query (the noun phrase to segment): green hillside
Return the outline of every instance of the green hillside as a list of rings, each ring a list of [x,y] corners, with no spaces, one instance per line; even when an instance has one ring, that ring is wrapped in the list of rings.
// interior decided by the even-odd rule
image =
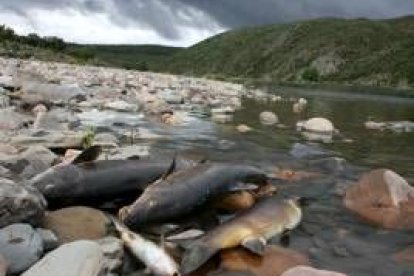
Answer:
[[[376,21],[361,19],[353,20],[331,19],[322,19],[307,21],[291,24],[256,27],[235,30],[215,36],[178,53],[169,59],[161,69],[174,73],[193,75],[201,75],[214,77],[257,78],[282,82],[302,83],[313,82],[395,87],[404,88],[408,86],[414,87],[414,16],[395,19]]]

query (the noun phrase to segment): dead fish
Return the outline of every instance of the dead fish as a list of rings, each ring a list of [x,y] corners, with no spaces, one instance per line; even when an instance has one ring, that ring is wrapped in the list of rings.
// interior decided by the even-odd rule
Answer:
[[[131,202],[150,184],[159,178],[167,171],[170,166],[171,162],[164,161],[144,160],[107,160],[89,161],[96,157],[96,149],[92,148],[78,156],[73,163],[54,166],[34,177],[28,182],[33,186],[37,188],[47,199],[49,207],[54,208],[62,207],[72,205],[81,205],[94,206],[99,205],[107,201],[112,201],[118,198],[129,198]]]
[[[131,231],[124,225],[123,225],[114,218],[112,216],[111,218],[124,243],[134,256],[141,260],[154,275],[163,276],[179,276],[178,266],[175,262],[172,257],[169,256],[165,250],[149,240],[144,239],[143,237]]]
[[[243,183],[255,183],[261,185],[267,183],[267,175],[257,168],[245,165],[221,164],[203,163],[191,168],[167,175],[155,183],[149,186],[144,192],[131,206],[121,209],[119,214],[121,219],[126,225],[132,229],[138,229],[153,223],[168,222],[183,216],[189,214],[202,205],[208,200],[231,191],[257,188],[256,185]],[[170,168],[170,173],[175,169]]]
[[[233,248],[240,245],[247,249],[253,253],[260,255],[264,254],[266,242],[271,238],[280,235],[284,236],[285,232],[293,229],[301,222],[302,216],[301,204],[303,203],[303,199],[290,199],[282,200],[273,196],[264,199],[242,214],[231,219],[220,225],[189,246],[184,255],[182,263],[182,272],[186,274],[194,271],[219,251],[223,249]]]

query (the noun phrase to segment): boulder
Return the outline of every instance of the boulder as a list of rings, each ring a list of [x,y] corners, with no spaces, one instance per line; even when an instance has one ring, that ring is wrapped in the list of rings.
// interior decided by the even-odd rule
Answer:
[[[414,229],[414,187],[410,186],[406,180],[393,171],[385,169],[379,169],[370,172],[362,176],[359,181],[348,188],[344,200],[344,205],[351,211],[364,221],[376,226],[388,229]]]
[[[283,273],[281,276],[346,276],[346,274],[341,273],[337,272],[322,270],[317,269],[307,266],[298,266],[293,268],[292,268]]]
[[[101,248],[103,252],[104,258],[103,268],[102,272],[106,275],[110,273],[114,273],[118,272],[121,268],[124,254],[123,243],[120,239],[113,237],[106,237],[97,241]]]
[[[47,254],[38,262],[28,270],[21,275],[24,276],[57,276],[55,275],[64,276],[95,276],[100,275],[104,261],[103,251],[98,243],[91,241],[78,241],[70,243],[61,246]]]
[[[8,264],[8,272],[14,274],[19,273],[25,270],[35,263],[40,258],[43,253],[43,245],[42,240],[38,233],[28,224],[13,224],[1,229],[0,230],[0,254],[4,256]]]
[[[38,146],[42,146],[48,148],[59,148],[63,149],[72,148],[82,148],[84,140],[84,133],[80,132],[68,131],[35,131],[30,133],[24,134],[20,134],[11,138],[10,145],[21,147]]]
[[[27,222],[33,224],[38,224],[43,217],[46,206],[46,201],[42,195],[34,188],[18,184],[8,179],[0,178],[0,209],[2,210],[0,213],[0,227],[3,227],[13,223],[22,222]]]
[[[231,271],[242,271],[251,272],[256,275],[265,276],[276,276],[280,275],[287,270],[298,265],[309,265],[309,261],[307,257],[293,250],[284,248],[277,246],[268,246],[263,257],[251,253],[246,250],[241,248],[225,250],[221,252],[222,268]]]
[[[31,105],[35,105],[39,103],[46,102],[51,102],[57,104],[68,103],[70,100],[79,98],[85,98],[86,94],[77,84],[58,84],[42,83],[31,81],[27,81],[22,83],[21,91],[18,95],[23,103]]]
[[[246,133],[251,131],[252,129],[252,128],[244,124],[241,124],[236,127],[236,128],[238,132],[242,133]]]
[[[46,214],[43,221],[43,227],[52,230],[58,238],[60,243],[66,243],[83,239],[92,240],[101,239],[107,235],[107,226],[111,223],[104,213],[96,209],[85,207],[70,207],[50,212]]]
[[[265,111],[261,113],[260,113],[259,117],[260,121],[263,125],[273,125],[278,123],[279,121],[277,115],[274,113],[269,111]]]
[[[303,123],[303,128],[304,132],[302,133],[307,140],[313,141],[317,141],[330,142],[334,133],[335,129],[333,124],[332,123],[332,122],[325,118],[311,118]]]

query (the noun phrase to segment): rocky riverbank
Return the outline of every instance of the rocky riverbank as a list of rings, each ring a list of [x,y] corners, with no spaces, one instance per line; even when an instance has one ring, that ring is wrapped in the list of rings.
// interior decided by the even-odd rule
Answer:
[[[99,67],[88,67],[28,60],[0,59],[0,275],[145,275],[145,265],[156,275],[172,275],[196,260],[184,257],[192,247],[188,244],[217,231],[223,225],[233,224],[232,237],[243,231],[256,231],[259,239],[249,232],[249,243],[242,239],[238,247],[232,238],[229,247],[222,245],[214,256],[191,275],[411,275],[413,268],[412,232],[414,228],[414,190],[406,180],[391,170],[373,170],[357,167],[315,143],[293,143],[290,152],[260,152],[252,157],[246,147],[244,158],[228,156],[210,161],[171,146],[170,151],[152,151],[149,144],[168,138],[168,130],[175,128],[203,142],[204,134],[195,130],[216,127],[215,123],[231,122],[234,112],[243,112],[243,97],[276,102],[286,100],[274,95],[268,95],[259,90],[250,90],[235,84],[177,76]],[[277,202],[272,219],[264,221],[270,225],[281,223],[290,229],[289,240],[259,235],[261,231],[238,224],[268,198]],[[165,191],[156,197],[157,202],[167,202],[159,214],[149,208],[153,215],[139,218],[148,221],[159,218],[155,224],[130,234],[124,229],[114,229],[114,216],[128,224],[135,225],[138,218],[130,214],[135,211],[140,214],[140,194],[150,198],[156,189],[149,189],[158,178],[157,185]],[[331,142],[339,133],[332,122],[324,118],[312,118],[298,122],[296,126],[305,139],[316,142]],[[278,208],[288,199],[296,201],[298,197],[308,199],[308,207],[296,206],[301,209],[300,216],[282,214]],[[257,119],[264,127],[287,128],[272,111],[257,110]],[[288,99],[294,114],[301,115],[306,108],[307,99]],[[256,126],[240,125],[234,130],[234,140],[253,131]],[[153,248],[160,256],[159,266],[167,268],[160,272],[153,264],[159,256],[152,258],[141,252],[148,247]],[[214,151],[226,152],[234,142],[230,140],[215,141]],[[265,238],[267,243],[259,255],[242,248],[248,248]],[[174,182],[178,185],[189,185],[193,191],[177,198]],[[193,211],[188,214],[176,206],[179,202]],[[270,232],[286,233],[276,226]],[[190,202],[197,196],[196,205]],[[177,156],[172,164],[174,151]]]

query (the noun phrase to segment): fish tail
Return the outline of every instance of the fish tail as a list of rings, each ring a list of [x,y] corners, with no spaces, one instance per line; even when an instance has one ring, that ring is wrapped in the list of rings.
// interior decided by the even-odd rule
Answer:
[[[207,244],[200,241],[197,241],[189,247],[184,254],[181,265],[181,271],[182,275],[186,275],[196,270],[200,267],[205,263],[219,251],[219,249],[212,247]]]

